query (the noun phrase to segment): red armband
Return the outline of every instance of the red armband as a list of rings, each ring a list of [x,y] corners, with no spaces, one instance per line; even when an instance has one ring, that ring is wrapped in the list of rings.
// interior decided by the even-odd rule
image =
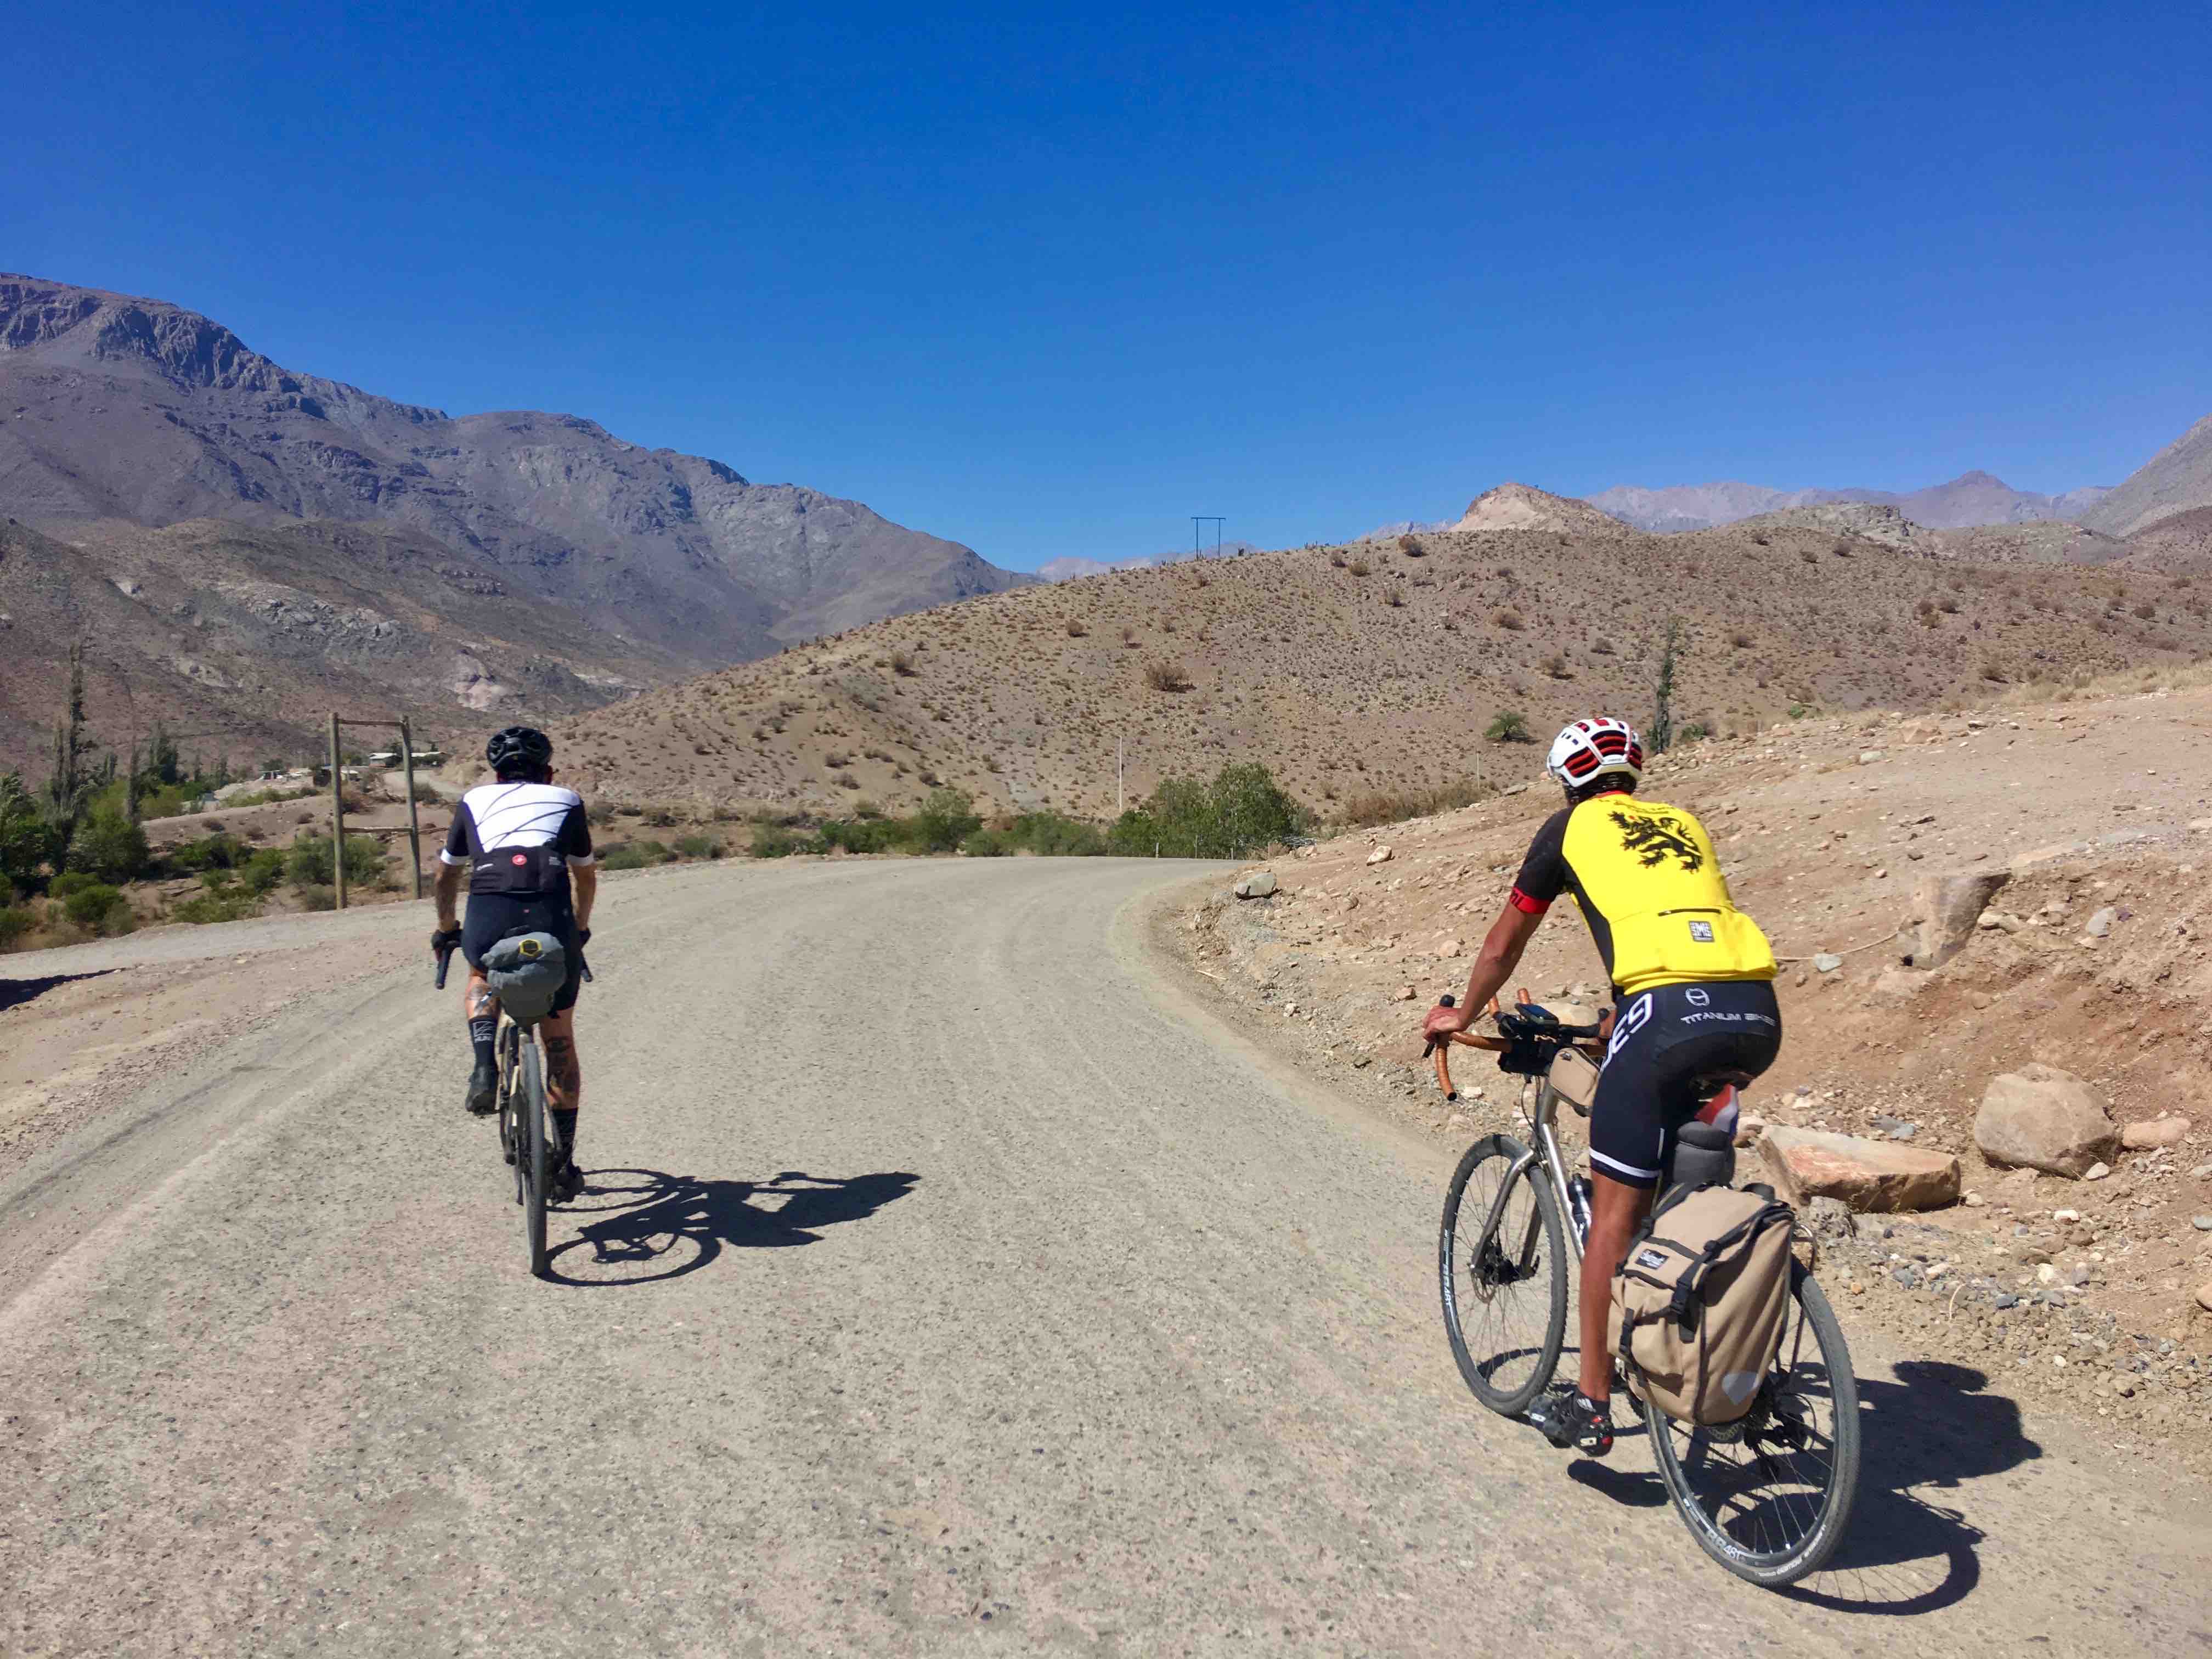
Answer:
[[[1549,908],[1549,902],[1534,899],[1516,886],[1510,893],[1508,902],[1511,907],[1526,914],[1540,916],[1546,914]]]

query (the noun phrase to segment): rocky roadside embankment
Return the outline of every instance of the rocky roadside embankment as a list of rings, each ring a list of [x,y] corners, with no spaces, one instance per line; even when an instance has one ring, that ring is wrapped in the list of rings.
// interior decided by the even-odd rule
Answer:
[[[2212,918],[2197,861],[2212,858],[2212,805],[2202,794],[2212,698],[2199,691],[1977,716],[1826,721],[1668,757],[1645,790],[1698,811],[1718,840],[1738,898],[1777,938],[1787,1038],[1782,1061],[1750,1097],[1744,1158],[1811,1209],[1847,1321],[1875,1322],[1911,1348],[2012,1394],[2076,1412],[2101,1433],[2140,1435],[2212,1469],[2212,1106],[2207,1076]],[[1299,849],[1194,907],[1184,933],[1197,967],[1279,1031],[1284,1046],[1394,1114],[1449,1139],[1472,1139],[1511,1121],[1515,1086],[1470,1053],[1458,1060],[1462,1102],[1444,1103],[1421,1062],[1418,1019],[1437,994],[1459,987],[1530,836],[1556,798],[1544,784],[1501,800]],[[1571,913],[1541,931],[1520,976],[1540,997],[1598,1001],[1596,957]]]

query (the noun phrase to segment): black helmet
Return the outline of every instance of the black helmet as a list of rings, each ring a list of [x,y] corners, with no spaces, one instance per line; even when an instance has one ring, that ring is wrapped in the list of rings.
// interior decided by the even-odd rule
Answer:
[[[534,773],[549,766],[553,746],[544,732],[531,726],[514,726],[498,732],[487,741],[485,757],[495,774],[503,777],[511,773]]]

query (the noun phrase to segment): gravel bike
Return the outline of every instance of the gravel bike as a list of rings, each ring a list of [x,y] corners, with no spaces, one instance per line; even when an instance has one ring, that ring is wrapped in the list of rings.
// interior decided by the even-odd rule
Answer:
[[[512,1168],[515,1202],[523,1208],[531,1273],[542,1279],[550,1276],[546,1214],[550,1182],[568,1152],[552,1124],[544,1083],[545,1066],[538,1026],[546,1010],[525,1008],[519,1020],[501,1001],[494,1042],[498,1079],[495,1109],[502,1158]],[[434,988],[443,990],[454,945],[438,935]],[[532,934],[514,941],[525,958],[537,957],[541,948],[532,948],[541,935]],[[580,960],[580,976],[588,982],[592,977],[588,965]]]
[[[1560,1102],[1587,1117],[1601,1037],[1597,1025],[1569,1025],[1527,1002],[1495,1018],[1498,1036],[1457,1033],[1452,1041],[1498,1054],[1499,1067],[1522,1079],[1517,1111],[1530,1140],[1500,1133],[1476,1141],[1459,1164],[1448,1188],[1439,1237],[1438,1263],[1443,1318],[1453,1355],[1468,1389],[1489,1409],[1523,1420],[1554,1376],[1568,1325],[1570,1279],[1577,1278],[1589,1217],[1589,1182],[1572,1172],[1556,1132]],[[1804,1255],[1793,1253],[1790,1303],[1777,1354],[1746,1416],[1711,1427],[1674,1420],[1650,1402],[1638,1402],[1667,1493],[1703,1549],[1738,1577],[1767,1588],[1785,1586],[1820,1569],[1839,1544],[1851,1510],[1860,1459],[1856,1375],[1839,1325]],[[1684,1180],[1733,1184],[1735,1159],[1730,1135],[1695,1123],[1680,1135],[1661,1192]],[[1747,1079],[1722,1075],[1701,1080],[1700,1097],[1709,1101]],[[1431,1041],[1439,1083],[1453,1098],[1446,1043]],[[1814,1241],[1800,1223],[1796,1248],[1810,1255]]]

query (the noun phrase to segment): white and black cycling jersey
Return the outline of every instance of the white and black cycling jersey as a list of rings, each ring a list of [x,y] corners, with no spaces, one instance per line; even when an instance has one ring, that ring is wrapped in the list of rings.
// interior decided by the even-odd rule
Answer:
[[[509,782],[480,786],[468,790],[458,806],[441,860],[445,865],[471,866],[471,892],[535,893],[566,890],[570,866],[590,866],[595,859],[582,799],[573,790],[550,784]]]

